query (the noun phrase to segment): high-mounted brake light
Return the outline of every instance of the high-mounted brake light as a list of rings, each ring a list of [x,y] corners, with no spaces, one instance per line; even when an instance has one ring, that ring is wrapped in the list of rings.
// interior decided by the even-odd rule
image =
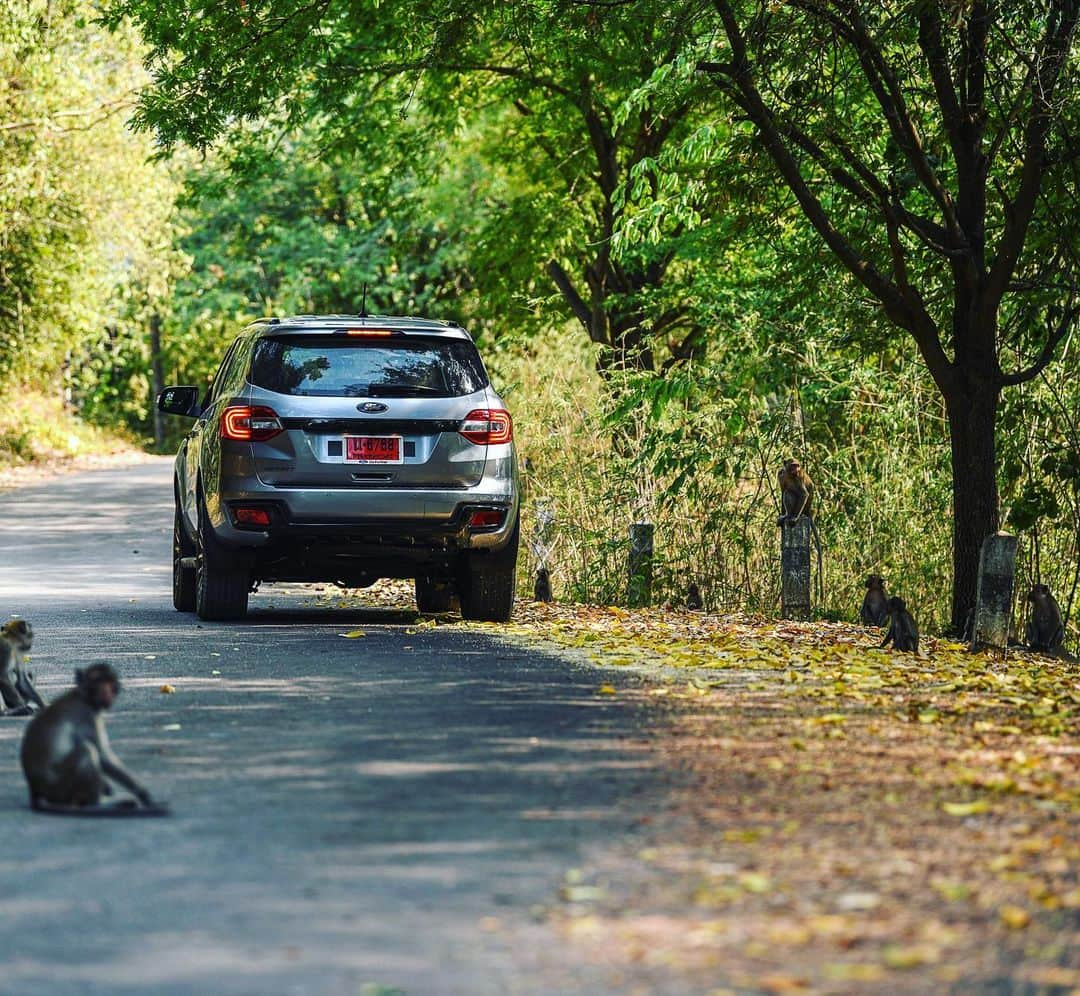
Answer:
[[[365,337],[380,338],[389,337],[398,334],[390,330],[360,329],[350,329],[346,331],[346,335],[353,337]]]
[[[220,426],[220,438],[238,441],[267,441],[285,430],[276,414],[271,408],[263,406],[248,406],[239,405],[226,407],[221,415]]]
[[[508,411],[500,409],[478,409],[468,413],[458,433],[474,443],[491,445],[511,442],[513,437],[512,420]]]

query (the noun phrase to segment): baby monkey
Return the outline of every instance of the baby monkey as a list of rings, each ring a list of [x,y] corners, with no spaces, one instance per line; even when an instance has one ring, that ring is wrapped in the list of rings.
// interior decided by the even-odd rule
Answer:
[[[869,575],[866,580],[865,585],[867,590],[860,611],[860,619],[863,624],[879,627],[883,625],[886,618],[889,614],[889,603],[885,592],[883,578],[876,575]]]
[[[547,567],[539,567],[536,573],[534,588],[534,601],[551,603],[554,600],[551,585],[550,574]]]
[[[888,604],[890,623],[884,639],[879,646],[883,648],[892,642],[894,649],[898,651],[918,653],[919,635],[914,618],[907,610],[903,599],[895,596],[888,599]]]
[[[24,716],[33,714],[35,710],[45,708],[45,703],[34,686],[32,676],[25,666],[25,654],[31,649],[33,638],[33,628],[26,620],[16,619],[4,624],[0,629],[0,715],[13,716]]]
[[[1058,603],[1046,584],[1033,584],[1027,599],[1031,604],[1031,614],[1026,627],[1026,639],[1029,649],[1052,653],[1059,652],[1064,640],[1064,620]]]
[[[29,789],[31,809],[45,813],[86,816],[146,816],[167,814],[167,808],[155,802],[148,791],[122,764],[110,747],[105,727],[104,712],[111,707],[120,689],[119,677],[109,664],[99,663],[75,672],[75,686],[34,717],[26,729],[21,746],[21,762]],[[110,779],[130,791],[136,799],[103,804],[102,797],[113,794]]]

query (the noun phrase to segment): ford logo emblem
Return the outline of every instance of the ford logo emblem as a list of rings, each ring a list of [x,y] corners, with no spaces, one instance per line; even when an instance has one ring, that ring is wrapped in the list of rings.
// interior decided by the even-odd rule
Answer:
[[[365,402],[356,406],[358,411],[365,413],[381,413],[388,411],[388,405],[377,402]]]

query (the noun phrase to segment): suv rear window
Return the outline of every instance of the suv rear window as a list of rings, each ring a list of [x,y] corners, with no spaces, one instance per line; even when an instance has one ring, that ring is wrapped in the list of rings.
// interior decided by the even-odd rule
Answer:
[[[487,379],[477,351],[471,342],[451,339],[425,339],[413,336],[398,339],[358,340],[338,336],[316,337],[307,335],[260,338],[253,354],[249,379],[252,384],[277,393],[296,396],[341,397],[453,397],[471,394],[486,386]]]

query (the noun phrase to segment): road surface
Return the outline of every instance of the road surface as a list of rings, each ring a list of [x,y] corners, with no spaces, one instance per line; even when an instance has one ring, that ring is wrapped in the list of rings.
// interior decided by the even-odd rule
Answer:
[[[626,840],[641,813],[663,798],[633,707],[595,692],[610,677],[461,627],[424,627],[413,612],[362,607],[300,587],[256,594],[247,621],[214,625],[174,611],[170,602],[171,460],[68,476],[0,495],[0,617],[27,617],[37,630],[31,663],[46,699],[70,685],[73,668],[106,659],[119,668],[125,685],[109,726],[119,756],[175,809],[172,819],[113,821],[50,818],[30,813],[16,753],[26,719],[0,719],[0,991],[6,994],[249,993],[574,993],[666,991],[664,983],[579,962],[545,921],[568,871],[590,850]]]

